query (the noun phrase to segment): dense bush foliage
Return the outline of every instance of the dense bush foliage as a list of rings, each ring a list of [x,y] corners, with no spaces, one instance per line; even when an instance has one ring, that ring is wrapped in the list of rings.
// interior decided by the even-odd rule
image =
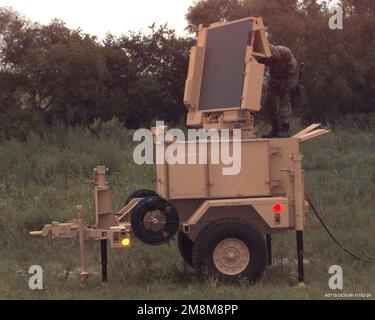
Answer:
[[[152,119],[158,117],[173,123],[178,123],[185,111],[182,98],[189,51],[193,41],[189,38],[178,38],[172,30],[164,26],[158,28],[152,26],[149,34],[131,33],[118,37],[110,35],[101,41],[78,30],[69,30],[61,20],[54,20],[48,25],[33,24],[9,9],[3,8],[0,12],[0,123],[2,135],[8,138],[15,135],[23,137],[31,130],[43,131],[45,125],[51,126],[56,123],[71,124],[91,124],[95,119],[110,120],[115,116],[129,128],[150,125]]]

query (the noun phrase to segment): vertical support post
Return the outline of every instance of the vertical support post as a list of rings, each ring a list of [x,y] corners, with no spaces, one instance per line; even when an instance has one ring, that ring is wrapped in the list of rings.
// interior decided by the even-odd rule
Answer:
[[[296,233],[297,247],[297,251],[298,271],[298,281],[300,282],[304,282],[304,266],[303,262],[304,258],[304,246],[303,231],[298,231],[297,229]]]
[[[76,211],[77,209],[77,216],[79,231],[79,242],[80,246],[81,264],[81,272],[79,277],[80,281],[80,286],[82,287],[86,287],[88,282],[88,278],[89,274],[87,268],[87,260],[85,244],[86,239],[85,238],[84,222],[83,211],[83,207],[81,206],[77,206]]]
[[[272,236],[269,234],[267,234],[266,237],[267,253],[267,265],[272,265]]]
[[[95,189],[95,204],[96,226],[97,229],[109,229],[114,226],[118,225],[113,213],[112,198],[111,193],[109,188],[106,184],[106,178],[107,168],[104,166],[97,166],[94,170],[94,175],[96,176]]]
[[[96,224],[96,228],[105,230],[109,230],[113,226],[119,225],[113,214],[112,201],[111,194],[109,188],[106,184],[106,174],[108,170],[105,166],[98,166],[94,169],[95,191],[95,202]],[[107,260],[107,239],[101,239],[100,242],[101,258],[101,262],[102,282],[104,283],[108,281]]]
[[[104,283],[108,281],[107,264],[107,241],[105,238],[104,240],[100,240],[101,248],[101,258],[102,276],[102,282]]]
[[[297,248],[298,274],[298,282],[304,282],[304,245],[303,241],[304,219],[304,188],[303,184],[302,163],[303,156],[299,153],[293,156],[294,166],[294,191],[295,213],[296,234]]]

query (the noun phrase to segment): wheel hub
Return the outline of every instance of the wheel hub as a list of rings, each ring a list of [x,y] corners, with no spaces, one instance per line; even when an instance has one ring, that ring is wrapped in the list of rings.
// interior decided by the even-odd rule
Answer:
[[[163,229],[166,223],[166,219],[164,214],[160,211],[158,210],[154,210],[156,211],[151,211],[146,214],[143,221],[144,226],[149,230],[153,232],[155,232],[159,231]]]
[[[245,270],[248,265],[250,261],[250,253],[248,248],[246,244],[242,241],[238,239],[230,238],[232,239],[226,239],[220,242],[216,247],[213,254],[213,260],[216,268],[222,273],[228,275],[235,275],[239,274]]]

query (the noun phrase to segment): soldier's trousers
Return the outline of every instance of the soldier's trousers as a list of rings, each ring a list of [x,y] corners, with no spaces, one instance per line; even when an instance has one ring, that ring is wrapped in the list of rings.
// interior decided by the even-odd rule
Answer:
[[[291,123],[292,113],[292,109],[291,98],[294,91],[298,83],[298,75],[285,79],[278,79],[270,78],[268,82],[266,90],[266,94],[264,106],[265,112],[270,122],[273,126],[277,125],[279,126],[288,125]]]

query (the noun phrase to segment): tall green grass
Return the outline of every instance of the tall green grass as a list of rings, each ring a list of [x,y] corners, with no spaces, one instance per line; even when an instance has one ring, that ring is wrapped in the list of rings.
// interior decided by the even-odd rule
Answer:
[[[305,299],[324,298],[324,294],[330,292],[328,285],[328,269],[330,265],[339,264],[344,268],[344,293],[374,293],[375,279],[375,267],[352,259],[335,246],[313,215],[309,214],[305,233],[306,251],[306,288],[296,287],[295,235],[291,232],[274,235],[274,266],[268,268],[263,278],[254,286],[249,286],[245,283],[239,286],[222,286],[212,280],[205,283],[198,282],[193,271],[183,264],[174,242],[169,246],[149,247],[138,242],[128,251],[110,250],[110,282],[104,286],[100,284],[98,243],[89,243],[89,263],[91,276],[88,289],[79,289],[77,279],[79,264],[78,246],[70,241],[53,241],[46,239],[36,239],[29,236],[29,231],[41,228],[44,224],[53,221],[63,222],[74,218],[76,204],[83,204],[88,222],[93,220],[93,199],[91,187],[83,182],[91,177],[92,170],[98,163],[110,167],[109,181],[112,189],[115,207],[119,208],[127,195],[137,188],[155,188],[154,166],[135,166],[132,159],[133,144],[131,133],[116,122],[106,124],[97,123],[90,129],[79,127],[69,129],[58,127],[45,133],[43,137],[31,134],[25,143],[13,140],[0,143],[0,298],[63,299],[67,298],[80,299],[152,299]],[[374,215],[375,199],[375,133],[358,129],[351,132],[339,128],[328,135],[303,144],[304,162],[306,173],[306,190],[310,195],[328,225],[343,244],[358,254],[375,258],[375,219]],[[28,289],[28,267],[33,264],[41,265],[44,270],[44,289],[39,292]]]

